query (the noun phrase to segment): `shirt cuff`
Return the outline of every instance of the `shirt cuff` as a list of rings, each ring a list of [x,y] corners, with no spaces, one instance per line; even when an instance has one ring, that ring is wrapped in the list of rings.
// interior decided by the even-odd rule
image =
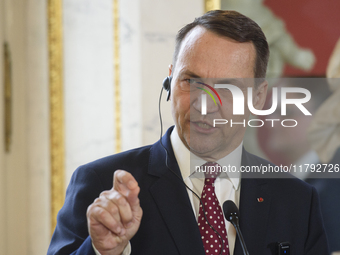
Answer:
[[[131,245],[129,241],[127,245],[128,246],[126,246],[121,255],[130,255],[131,253]],[[98,250],[97,250],[93,244],[92,242],[92,246],[94,250],[96,255],[101,255]]]

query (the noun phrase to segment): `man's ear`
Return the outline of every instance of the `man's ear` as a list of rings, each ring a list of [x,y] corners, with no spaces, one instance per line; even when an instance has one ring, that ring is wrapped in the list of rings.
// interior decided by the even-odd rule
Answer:
[[[254,108],[258,110],[262,110],[263,107],[265,103],[266,99],[267,92],[268,86],[268,82],[265,80],[255,88],[255,90],[253,94],[253,104]]]
[[[169,66],[169,76],[173,75],[172,74],[173,66],[171,63]]]

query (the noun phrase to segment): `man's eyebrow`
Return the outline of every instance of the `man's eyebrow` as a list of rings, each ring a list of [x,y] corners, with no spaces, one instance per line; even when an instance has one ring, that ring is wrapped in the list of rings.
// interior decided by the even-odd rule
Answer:
[[[187,75],[193,78],[200,78],[202,77],[197,74],[189,70],[182,70],[184,71],[180,71],[179,76],[186,75]]]
[[[187,75],[188,76],[195,79],[195,78],[199,79],[208,80],[214,81],[215,84],[230,84],[240,86],[244,86],[244,83],[242,78],[239,79],[235,78],[204,78],[197,74],[192,71],[186,69],[179,72],[179,76]]]
[[[220,79],[216,79],[215,83],[218,84],[242,84],[243,82],[241,80],[232,78],[224,78]]]
[[[216,84],[229,84],[237,86],[241,88],[242,89],[244,89],[246,86],[243,79],[241,77],[240,79],[236,78],[223,78],[221,79],[215,79],[217,80],[213,82]]]

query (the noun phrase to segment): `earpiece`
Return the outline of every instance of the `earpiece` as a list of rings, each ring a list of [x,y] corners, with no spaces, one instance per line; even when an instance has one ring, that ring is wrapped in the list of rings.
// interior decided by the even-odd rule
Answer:
[[[171,92],[171,84],[172,78],[173,77],[170,76],[166,77],[163,81],[163,88],[168,92],[167,95],[167,101],[169,101]]]

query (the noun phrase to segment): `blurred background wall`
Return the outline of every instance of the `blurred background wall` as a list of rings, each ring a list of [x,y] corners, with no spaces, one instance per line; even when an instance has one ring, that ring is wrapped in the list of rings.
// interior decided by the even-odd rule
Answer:
[[[1,72],[0,107],[1,132],[0,167],[0,199],[1,203],[0,210],[0,230],[1,254],[42,254],[49,240],[50,228],[50,196],[49,191],[50,187],[49,140],[48,130],[49,126],[48,63],[47,38],[47,14],[46,10],[47,4],[43,1],[2,1],[0,3]],[[5,105],[5,85],[10,87],[9,104]],[[10,135],[5,136],[5,130],[9,123],[5,121],[5,115],[10,117]],[[10,140],[7,150],[5,152],[5,143],[6,139]],[[6,53],[4,45],[5,41],[8,46]],[[4,55],[8,56],[6,61]]]
[[[0,198],[0,240],[1,254],[14,255],[46,254],[53,228],[52,189],[52,170],[55,161],[60,164],[62,185],[56,187],[57,196],[63,198],[65,189],[74,170],[80,165],[114,153],[155,142],[159,137],[160,129],[158,113],[158,102],[162,81],[168,74],[168,67],[171,63],[175,36],[178,30],[208,9],[233,3],[225,1],[195,0],[156,1],[152,0],[66,0],[62,1],[24,0],[0,0]],[[259,10],[266,10],[283,22],[285,31],[290,34],[297,48],[310,50],[315,58],[315,64],[309,71],[291,67],[284,62],[283,72],[276,75],[324,76],[329,56],[340,34],[340,24],[336,10],[340,10],[339,1],[306,0],[302,1],[286,0],[257,1]],[[57,92],[50,90],[52,80],[60,76],[62,108],[59,130],[63,135],[60,142],[62,150],[56,153],[52,141],[51,122],[53,118],[50,106],[55,103],[52,94]],[[51,72],[51,52],[59,50],[52,48],[48,36],[55,21],[50,14],[61,12],[61,73]],[[173,123],[169,106],[163,93],[162,109],[164,130]],[[251,9],[245,0],[243,10]],[[5,88],[10,88],[10,95],[6,98]],[[59,4],[61,9],[47,9]],[[8,56],[4,46],[6,42],[8,46]]]

